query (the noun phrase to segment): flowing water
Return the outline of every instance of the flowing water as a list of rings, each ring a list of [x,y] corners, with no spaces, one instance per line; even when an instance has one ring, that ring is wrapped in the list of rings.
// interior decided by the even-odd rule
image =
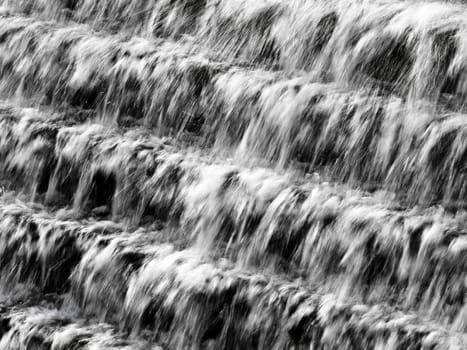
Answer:
[[[467,344],[467,8],[461,1],[371,0],[0,0],[0,350],[155,349],[466,350]]]

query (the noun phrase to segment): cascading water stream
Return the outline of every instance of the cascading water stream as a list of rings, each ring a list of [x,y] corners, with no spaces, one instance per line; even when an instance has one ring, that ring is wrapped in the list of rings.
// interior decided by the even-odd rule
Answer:
[[[460,2],[420,1],[224,0],[0,0],[0,349],[64,349],[314,349],[467,350],[467,7]]]

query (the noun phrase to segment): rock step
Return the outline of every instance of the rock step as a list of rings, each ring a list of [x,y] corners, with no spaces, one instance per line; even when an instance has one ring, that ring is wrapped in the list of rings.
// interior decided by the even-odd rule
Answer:
[[[300,277],[311,283],[322,284],[332,290],[339,288],[344,294],[357,296],[365,300],[390,300],[408,309],[414,309],[451,324],[464,312],[467,286],[466,213],[461,211],[454,215],[446,212],[441,208],[402,208],[395,202],[381,199],[378,193],[372,195],[315,179],[261,168],[247,168],[212,159],[190,150],[179,150],[176,144],[156,138],[137,129],[131,129],[125,133],[95,124],[74,124],[72,120],[58,118],[57,122],[48,114],[43,115],[33,109],[21,114],[10,113],[0,119],[0,160],[3,167],[0,171],[6,187],[29,194],[29,198],[56,206],[70,209],[74,217],[93,215],[97,217],[108,218],[135,226],[153,223],[162,223],[182,233],[181,241],[203,247],[207,252],[214,251],[248,267],[266,268]]]
[[[255,0],[201,0],[183,1],[164,0],[152,1],[130,0],[121,2],[88,0],[84,1],[1,0],[5,12],[37,13],[41,17],[90,23],[100,28],[150,37],[171,37],[177,39],[184,35],[191,35],[204,45],[212,47],[226,59],[241,58],[253,63],[265,64],[274,69],[306,70],[323,79],[377,87],[397,95],[407,96],[411,99],[428,99],[435,103],[445,103],[447,99],[454,99],[463,104],[467,93],[465,89],[467,53],[463,41],[467,35],[466,10],[465,5],[438,1],[364,1],[354,2],[338,0],[334,1],[293,1],[271,0],[259,2]]]
[[[235,267],[226,259],[212,258],[194,248],[183,249],[168,243],[158,243],[158,233],[142,230],[127,233],[111,222],[61,220],[37,207],[19,203],[9,203],[4,196],[0,208],[3,256],[9,255],[9,259],[2,259],[1,279],[12,281],[11,276],[5,276],[3,271],[28,271],[28,279],[24,276],[8,286],[32,282],[44,290],[45,282],[59,278],[70,281],[70,295],[85,315],[98,317],[110,323],[121,325],[121,330],[135,334],[149,335],[159,343],[166,339],[167,348],[181,349],[191,346],[209,348],[265,348],[276,349],[313,347],[319,349],[377,349],[381,348],[406,349],[409,343],[412,349],[465,349],[465,335],[451,332],[436,324],[411,313],[404,313],[384,304],[368,305],[346,301],[333,294],[325,294],[296,282],[289,282],[269,274],[259,274]],[[64,339],[64,331],[77,328],[68,324],[68,317],[60,311],[43,311],[33,307],[28,313],[20,310],[9,313],[10,327],[4,333],[2,341],[38,341],[33,333],[48,334],[47,339]],[[92,341],[110,341],[109,347],[114,344],[110,338],[91,336]],[[73,257],[75,251],[79,251],[79,258],[73,263],[63,257]],[[78,329],[102,329],[83,326],[79,325]],[[54,330],[58,323],[61,330]]]
[[[281,72],[271,72],[223,62],[188,42],[152,41],[134,38],[128,40],[119,35],[106,35],[94,32],[86,25],[67,26],[20,17],[2,17],[0,21],[0,76],[3,80],[1,89],[5,94],[40,99],[44,104],[71,105],[86,109],[96,109],[121,125],[142,123],[160,135],[194,135],[204,141],[204,145],[235,154],[241,159],[264,159],[272,165],[287,166],[300,161],[306,168],[328,173],[330,177],[356,186],[370,185],[397,193],[401,200],[414,204],[467,205],[467,119],[464,114],[454,114],[429,106],[413,106],[396,97],[376,96],[367,90],[348,91],[333,84],[318,83],[303,75],[297,77]]]
[[[0,303],[0,347],[4,350],[30,349],[35,350],[75,350],[84,349],[89,350],[93,349],[106,350],[162,350],[162,348],[144,341],[130,340],[124,335],[120,334],[110,325],[103,323],[91,323],[87,320],[78,318],[71,310],[65,310],[60,307],[63,297],[57,296],[48,296],[38,301],[39,296],[35,295],[28,300],[24,300],[16,305]]]

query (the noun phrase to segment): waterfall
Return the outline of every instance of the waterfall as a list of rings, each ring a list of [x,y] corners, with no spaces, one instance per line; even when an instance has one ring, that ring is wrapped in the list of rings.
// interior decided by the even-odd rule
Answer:
[[[460,1],[383,0],[0,0],[0,348],[7,350],[123,349],[128,350],[188,349],[467,350],[467,66],[467,6]]]

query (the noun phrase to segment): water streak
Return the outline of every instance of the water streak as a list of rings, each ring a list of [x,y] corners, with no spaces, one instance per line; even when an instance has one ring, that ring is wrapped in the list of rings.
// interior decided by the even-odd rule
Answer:
[[[390,298],[432,316],[455,322],[465,306],[467,260],[465,256],[466,213],[449,214],[442,209],[405,209],[390,201],[371,197],[366,193],[312,179],[304,183],[289,173],[279,174],[267,169],[248,169],[225,163],[217,164],[202,155],[178,150],[175,145],[167,145],[161,140],[132,130],[123,135],[93,124],[69,126],[70,120],[59,119],[55,124],[50,117],[44,120],[40,113],[30,110],[30,114],[5,121],[2,128],[7,144],[0,143],[7,156],[3,158],[4,172],[12,178],[25,177],[31,180],[27,184],[13,183],[14,188],[24,190],[35,198],[73,208],[75,217],[89,214],[121,220],[133,225],[157,220],[185,230],[180,239],[197,244],[207,251],[214,249],[246,266],[257,266],[300,275],[311,283],[319,283],[334,288],[345,280],[343,294],[358,295],[365,300],[381,301]]]
[[[467,348],[467,22],[467,7],[461,1],[307,0],[0,0],[0,349],[14,350],[117,349],[124,350],[187,349],[362,350],[463,350]]]
[[[159,135],[178,135],[186,133],[203,138],[205,146],[213,143],[222,150],[236,149],[239,158],[257,156],[284,166],[299,161],[310,169],[322,171],[337,179],[358,185],[381,187],[397,193],[401,199],[413,203],[429,204],[439,202],[452,206],[465,202],[467,195],[466,167],[467,147],[465,115],[441,110],[432,105],[409,106],[400,98],[376,96],[368,91],[349,91],[330,84],[321,84],[304,77],[288,77],[281,73],[268,72],[227,65],[211,59],[202,53],[193,53],[193,46],[164,41],[155,44],[142,39],[124,41],[118,36],[109,37],[89,34],[86,26],[57,28],[49,23],[20,18],[7,18],[0,34],[5,36],[4,49],[0,58],[1,73],[6,84],[2,89],[8,94],[40,98],[44,103],[56,101],[83,108],[96,108],[123,125],[143,123],[154,128]]]
[[[51,235],[68,237],[71,233],[83,254],[71,275],[71,296],[86,313],[114,322],[123,322],[125,328],[135,334],[152,334],[152,338],[167,341],[168,347],[179,348],[202,345],[211,348],[234,348],[238,347],[282,349],[294,346],[343,347],[351,349],[379,346],[383,348],[402,349],[408,344],[461,349],[464,343],[462,336],[426,322],[413,314],[404,314],[384,305],[371,306],[357,303],[345,303],[333,294],[323,294],[297,284],[262,274],[256,274],[236,268],[224,259],[214,261],[192,249],[183,250],[167,243],[158,243],[157,233],[140,231],[126,233],[113,223],[64,220],[45,214],[42,208],[33,208],[17,201],[13,203],[4,200],[0,206],[2,223],[10,222],[9,230],[27,233],[31,236],[39,235],[39,241]],[[118,346],[136,349],[136,344],[114,343],[115,338],[106,332],[106,326],[86,326],[58,310],[24,309],[8,311],[10,328],[2,341],[6,344],[43,342],[60,346],[76,340],[77,334],[96,346]],[[70,265],[61,259],[54,264],[62,267]],[[338,330],[345,325],[347,331],[337,337]],[[41,267],[32,264],[31,275]],[[24,221],[17,224],[11,224],[18,216]],[[16,249],[12,255],[21,255]]]

